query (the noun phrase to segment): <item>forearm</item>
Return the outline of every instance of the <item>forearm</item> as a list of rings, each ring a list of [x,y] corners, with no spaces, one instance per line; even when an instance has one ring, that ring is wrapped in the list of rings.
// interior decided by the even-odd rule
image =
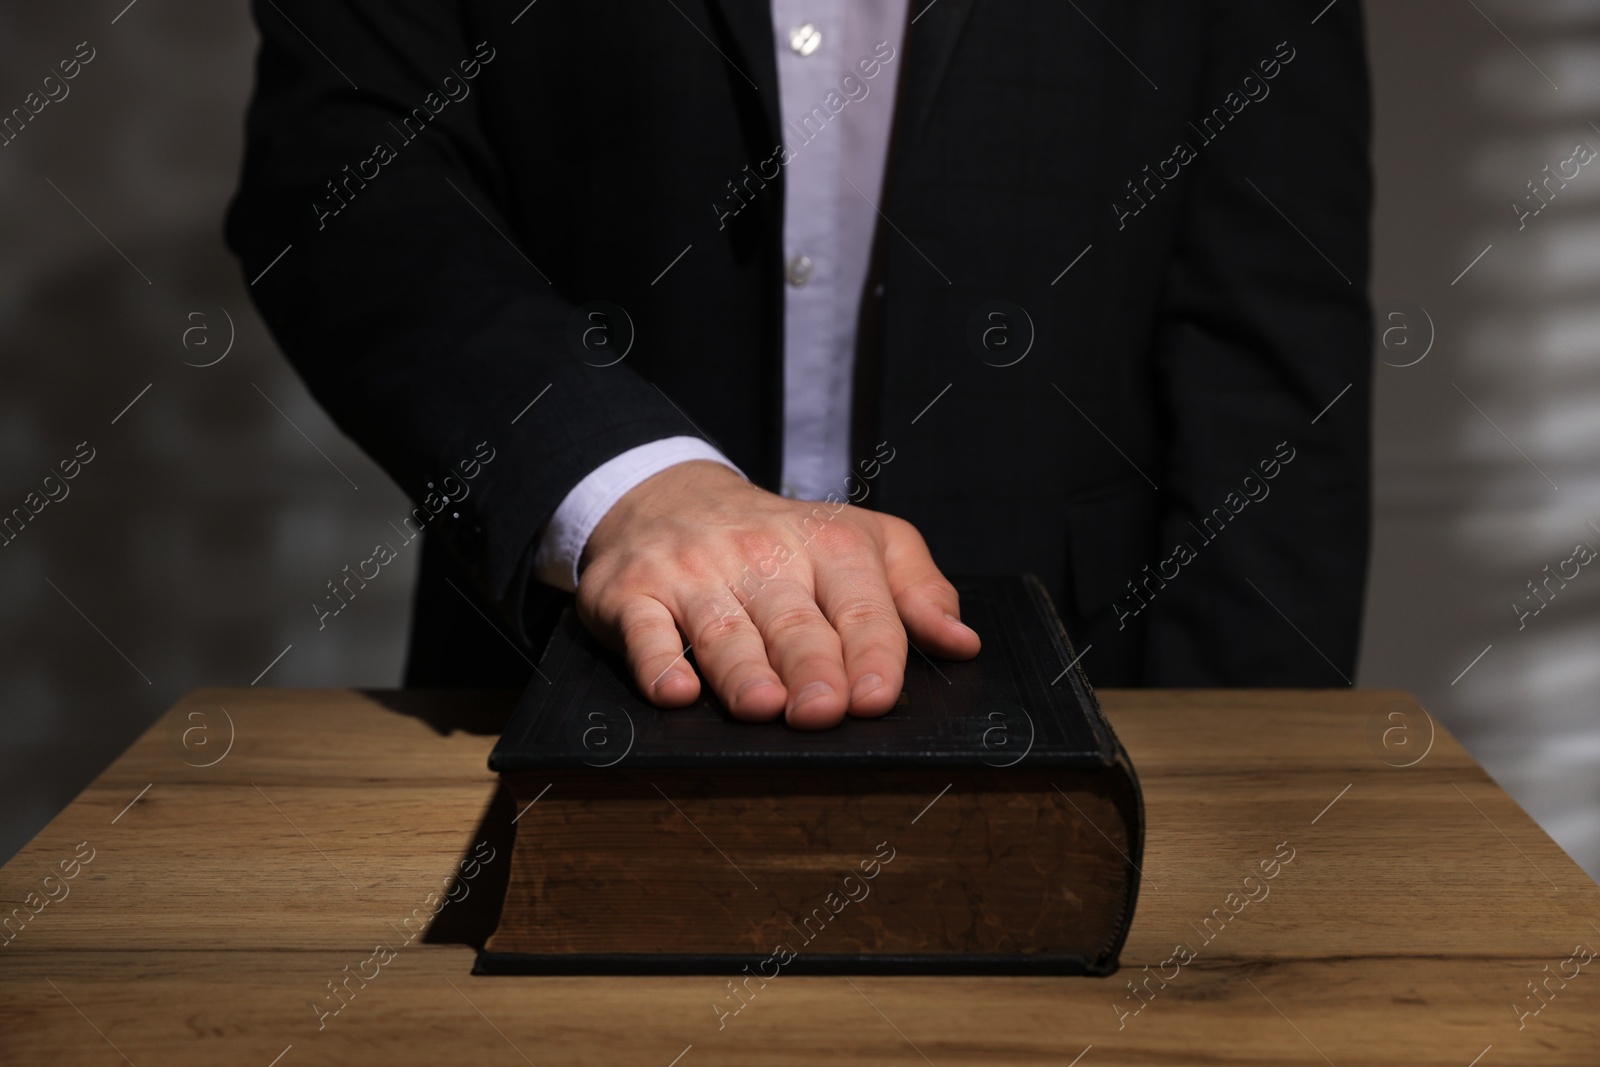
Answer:
[[[465,497],[439,515],[430,531],[446,542],[508,619],[516,615],[514,581],[537,532],[583,475],[638,444],[694,432],[673,406],[626,365],[594,367],[571,351],[568,336],[573,307],[534,263],[560,275],[541,247],[537,219],[518,231],[498,207],[503,178],[480,129],[481,84],[466,72],[494,60],[494,47],[462,39],[452,2],[417,0],[401,5],[331,0],[323,3],[256,3],[263,40],[259,84],[250,110],[245,167],[226,230],[258,305],[285,353],[335,420],[377,460],[415,501],[423,502],[485,442],[495,453]],[[333,46],[343,63],[336,68],[307,38]],[[366,160],[386,158],[375,172]]]

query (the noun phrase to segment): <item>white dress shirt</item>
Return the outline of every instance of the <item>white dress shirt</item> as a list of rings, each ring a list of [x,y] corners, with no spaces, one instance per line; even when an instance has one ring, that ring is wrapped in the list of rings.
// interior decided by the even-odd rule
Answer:
[[[820,500],[832,491],[844,497],[850,458],[852,382],[858,315],[877,218],[909,0],[772,0],[785,187],[784,423],[781,492],[794,499]],[[542,581],[570,591],[576,589],[578,560],[595,525],[623,495],[652,475],[681,462],[706,458],[739,469],[715,448],[695,437],[674,437],[637,446],[597,467],[569,492],[551,518],[535,554],[535,573]]]

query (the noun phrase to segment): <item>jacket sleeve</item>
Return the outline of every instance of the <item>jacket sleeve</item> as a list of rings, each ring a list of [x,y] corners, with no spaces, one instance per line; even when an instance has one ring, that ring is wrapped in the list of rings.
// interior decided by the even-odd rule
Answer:
[[[1371,193],[1369,100],[1360,5],[1350,0],[1329,7],[1314,24],[1273,0],[1216,0],[1199,100],[1205,108],[1241,109],[1224,127],[1197,113],[1181,231],[1161,310],[1156,356],[1158,399],[1170,430],[1159,570],[1175,577],[1151,601],[1143,680],[1147,685],[1341,685],[1354,678],[1369,540],[1370,478],[1371,314],[1368,299]]]
[[[241,183],[225,227],[255,302],[287,357],[337,423],[383,466],[415,503],[430,535],[442,539],[503,617],[518,626],[537,533],[568,491],[602,462],[647,441],[696,433],[658,392],[624,364],[601,368],[587,364],[569,342],[574,307],[562,293],[562,264],[540,253],[538,216],[513,224],[507,207],[507,181],[482,123],[487,68],[517,62],[513,40],[468,39],[458,5],[450,0],[256,0],[252,6],[262,38]],[[552,148],[551,166],[571,165]]]

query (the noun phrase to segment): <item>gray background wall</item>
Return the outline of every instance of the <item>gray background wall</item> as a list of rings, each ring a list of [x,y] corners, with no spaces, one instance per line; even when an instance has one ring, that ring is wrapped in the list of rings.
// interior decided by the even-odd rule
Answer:
[[[1369,6],[1369,43],[1376,88],[1378,199],[1374,296],[1381,327],[1406,327],[1377,348],[1377,528],[1359,683],[1413,690],[1525,808],[1593,875],[1600,872],[1600,564],[1589,565],[1520,630],[1513,602],[1538,605],[1525,586],[1570,557],[1580,539],[1599,548],[1600,481],[1600,158],[1589,164],[1520,229],[1511,205],[1548,164],[1554,172],[1580,141],[1600,152],[1600,3],[1588,0],[1423,0],[1382,0]],[[1433,350],[1409,368],[1429,336],[1428,315],[1437,329]]]
[[[178,696],[199,685],[397,685],[415,555],[403,555],[320,632],[309,604],[346,563],[354,564],[407,508],[402,496],[319,412],[269,341],[220,242],[220,218],[236,175],[255,38],[241,3],[99,0],[94,3],[0,7],[0,113],[8,113],[85,39],[96,57],[0,156],[0,513],[9,512],[84,440],[96,456],[0,555],[0,859],[11,855]],[[1378,348],[1376,548],[1359,685],[1410,688],[1592,875],[1600,872],[1600,567],[1587,567],[1520,631],[1512,604],[1584,539],[1600,548],[1600,396],[1600,160],[1586,167],[1520,232],[1509,203],[1579,142],[1600,143],[1600,0],[1384,0],[1367,11],[1376,96]],[[1325,0],[1305,0],[1308,20]]]

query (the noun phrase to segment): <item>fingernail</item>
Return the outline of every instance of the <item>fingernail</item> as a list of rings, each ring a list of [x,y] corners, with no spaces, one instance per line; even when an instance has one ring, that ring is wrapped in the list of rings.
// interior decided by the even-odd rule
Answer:
[[[873,673],[859,677],[852,690],[852,701],[859,700],[869,695],[882,686],[883,680],[880,675]]]
[[[658,690],[678,679],[684,677],[681,671],[674,669],[668,669],[657,681],[655,686]]]
[[[833,690],[829,684],[823,681],[817,681],[804,686],[796,696],[791,706],[793,708],[797,708],[811,700],[822,696],[831,694]]]
[[[747,680],[746,682],[742,683],[736,693],[736,697],[742,697],[749,692],[760,687],[772,684],[767,678],[756,677]]]
[[[943,614],[946,619],[954,623],[970,630],[971,628],[964,623],[959,617],[947,612]]]

